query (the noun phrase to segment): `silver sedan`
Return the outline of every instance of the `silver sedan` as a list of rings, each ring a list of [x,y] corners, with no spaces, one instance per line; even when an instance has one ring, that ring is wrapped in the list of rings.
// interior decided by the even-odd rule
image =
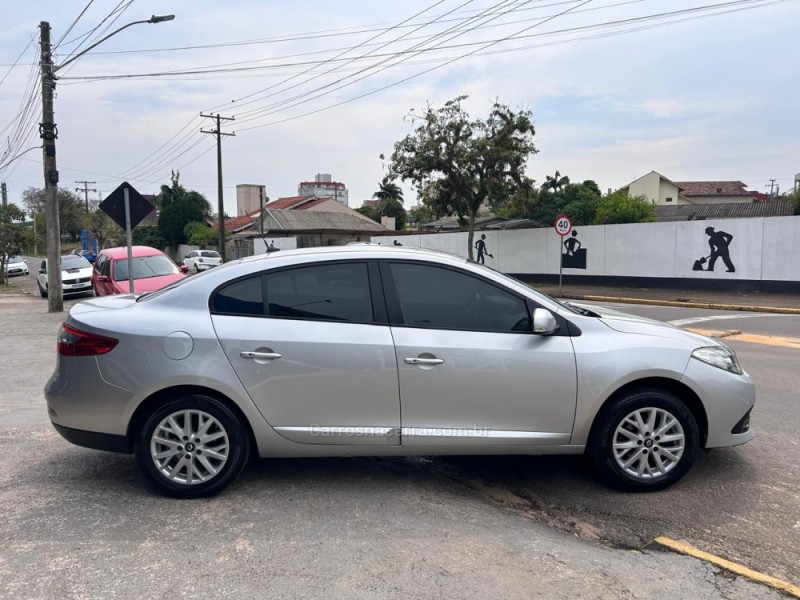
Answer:
[[[45,390],[50,421],[63,437],[80,446],[135,454],[144,475],[164,494],[185,497],[211,496],[233,482],[251,456],[283,457],[516,454],[587,454],[601,475],[614,486],[631,491],[659,490],[679,480],[690,468],[699,449],[742,444],[754,438],[748,422],[755,398],[753,385],[731,349],[716,341],[652,320],[558,302],[499,272],[451,255],[410,248],[365,245],[279,252],[233,261],[153,293],[96,298],[74,305],[57,337],[58,362]]]

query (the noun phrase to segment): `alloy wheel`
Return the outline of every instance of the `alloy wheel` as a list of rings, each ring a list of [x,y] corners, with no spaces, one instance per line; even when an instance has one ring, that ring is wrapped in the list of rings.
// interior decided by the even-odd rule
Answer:
[[[162,420],[154,429],[150,441],[150,455],[159,473],[172,482],[185,485],[195,485],[212,480],[221,472],[228,460],[230,451],[230,444],[227,432],[219,420],[205,411],[188,409],[174,412]]]
[[[686,447],[686,436],[678,419],[670,412],[661,408],[648,407],[635,410],[622,419],[614,432],[612,440],[614,458],[618,466],[629,475],[639,479],[651,479],[664,476],[678,465]]]

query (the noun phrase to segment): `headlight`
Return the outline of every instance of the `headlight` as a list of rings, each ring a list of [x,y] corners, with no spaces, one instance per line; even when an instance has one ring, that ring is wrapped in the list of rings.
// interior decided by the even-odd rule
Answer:
[[[692,357],[711,365],[738,375],[744,374],[733,349],[723,346],[712,346],[710,347],[703,347],[693,350]]]

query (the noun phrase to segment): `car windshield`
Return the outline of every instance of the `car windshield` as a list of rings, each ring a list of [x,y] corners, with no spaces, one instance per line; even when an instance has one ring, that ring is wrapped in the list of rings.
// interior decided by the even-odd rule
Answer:
[[[155,277],[180,273],[179,269],[169,258],[164,255],[151,255],[153,256],[137,257],[133,257],[133,279],[142,279]],[[127,258],[119,259],[114,262],[114,280],[117,281],[127,280],[129,278]]]
[[[24,261],[21,256],[11,256],[8,260],[8,264],[15,263],[19,263],[24,262]]]
[[[216,258],[220,258],[220,255],[215,251],[201,251],[199,256],[205,257]]]
[[[83,257],[78,255],[67,255],[61,257],[61,268],[65,271],[75,269],[87,268],[91,268],[91,264]]]

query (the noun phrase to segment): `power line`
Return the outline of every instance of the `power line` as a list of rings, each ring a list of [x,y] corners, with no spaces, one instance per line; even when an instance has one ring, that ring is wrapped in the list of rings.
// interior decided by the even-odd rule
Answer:
[[[55,51],[59,46],[64,39],[72,30],[88,9],[92,4],[94,0],[89,0],[88,4],[87,4],[64,33],[54,45],[52,50]]]

